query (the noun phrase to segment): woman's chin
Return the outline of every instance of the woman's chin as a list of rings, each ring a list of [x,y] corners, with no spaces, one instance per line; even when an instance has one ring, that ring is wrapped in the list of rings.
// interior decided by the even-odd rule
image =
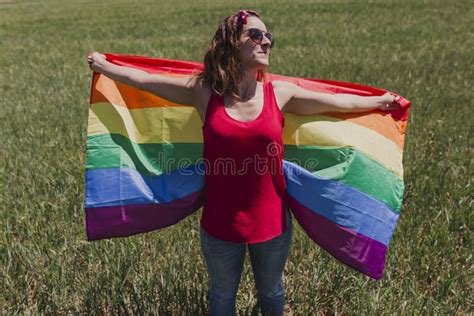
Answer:
[[[257,68],[261,69],[263,68],[267,68],[269,64],[267,59],[263,60],[261,59],[257,61],[256,69]]]
[[[263,60],[259,59],[261,60],[255,60],[250,64],[247,66],[256,70],[266,69],[269,66],[268,61],[269,60]]]

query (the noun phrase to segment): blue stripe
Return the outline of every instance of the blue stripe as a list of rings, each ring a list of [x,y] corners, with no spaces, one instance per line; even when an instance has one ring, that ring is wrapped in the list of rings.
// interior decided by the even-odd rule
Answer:
[[[312,211],[339,225],[378,241],[388,246],[399,215],[393,211],[384,203],[363,192],[339,182],[314,175],[303,168],[284,159],[283,164],[288,193],[300,203]],[[85,207],[91,208],[96,207],[139,204],[162,203],[168,203],[202,189],[205,185],[204,180],[203,165],[199,163],[186,168],[174,170],[170,173],[166,173],[156,176],[143,176],[134,169],[126,168],[95,169],[86,171],[86,194]]]
[[[114,168],[86,170],[86,181],[85,204],[85,208],[123,205],[161,203],[168,203],[178,199],[183,198],[199,190],[202,190],[204,186],[204,168],[197,169],[196,164],[186,168],[173,170],[171,173],[164,173],[157,176],[144,176],[134,169],[128,168]]]
[[[287,187],[287,192],[300,203],[315,213],[319,214],[333,222],[365,236],[378,241],[388,246],[398,219],[399,215],[390,208],[384,203],[363,192],[339,182],[314,175],[303,168],[291,162],[284,160],[283,162],[285,178]]]

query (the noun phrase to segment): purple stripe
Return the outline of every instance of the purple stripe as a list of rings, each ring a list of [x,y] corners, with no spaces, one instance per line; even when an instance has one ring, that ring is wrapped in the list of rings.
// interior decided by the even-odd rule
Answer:
[[[146,232],[173,225],[195,212],[203,205],[204,190],[200,190],[180,199],[167,203],[144,204],[134,205],[112,206],[104,207],[86,208],[86,226],[87,236],[89,241],[115,237],[124,237]]]
[[[309,237],[338,260],[372,278],[378,280],[382,278],[385,261],[385,255],[388,247],[377,241],[338,225],[305,207],[290,195],[287,194],[289,207],[291,208],[295,217]]]

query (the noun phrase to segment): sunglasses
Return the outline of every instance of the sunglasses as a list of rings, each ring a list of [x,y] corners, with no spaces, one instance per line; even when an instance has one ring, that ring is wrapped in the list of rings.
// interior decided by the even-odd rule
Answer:
[[[263,40],[264,32],[257,28],[251,28],[247,30],[249,33],[250,39],[256,43],[260,45]],[[270,41],[271,42],[270,47],[273,47],[274,43],[274,39],[272,34],[268,32],[266,32],[265,35]]]

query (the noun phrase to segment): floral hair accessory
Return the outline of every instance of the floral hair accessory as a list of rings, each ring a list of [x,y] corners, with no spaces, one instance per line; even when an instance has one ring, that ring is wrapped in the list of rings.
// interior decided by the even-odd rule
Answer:
[[[239,20],[240,18],[243,22],[243,24],[247,24],[247,20],[248,14],[245,10],[240,10],[239,13]]]
[[[248,22],[248,17],[252,15],[257,17],[260,18],[260,16],[258,12],[253,10],[248,10],[240,9],[238,13],[234,14],[232,18],[234,27],[236,28],[239,24],[240,21],[242,21],[242,24],[247,24]]]
[[[247,24],[247,20],[248,14],[246,10],[239,10],[239,11],[234,17],[234,27],[236,27],[237,26],[239,21],[242,21],[242,24]]]

